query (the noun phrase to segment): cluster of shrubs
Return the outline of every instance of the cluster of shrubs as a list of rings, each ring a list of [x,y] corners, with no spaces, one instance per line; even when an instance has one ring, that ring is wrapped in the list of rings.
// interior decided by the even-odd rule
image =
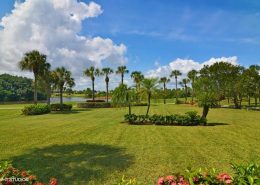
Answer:
[[[242,165],[232,164],[232,167],[234,171],[234,175],[233,176],[227,173],[217,173],[215,169],[207,170],[203,171],[202,169],[195,170],[187,169],[184,174],[180,174],[170,175],[166,177],[160,177],[157,182],[157,185],[259,185],[260,183],[260,166],[256,164]],[[137,183],[139,182],[135,179],[127,179],[124,177],[120,179],[119,180],[115,185],[144,185],[141,183]]]
[[[21,170],[14,168],[10,162],[6,161],[0,161],[0,184],[3,185],[44,185],[44,184],[38,181],[36,176],[30,173],[32,172],[29,171]],[[57,185],[57,179],[53,178],[51,178],[48,184],[49,185]],[[46,183],[45,185],[47,185]]]
[[[159,115],[155,114],[151,116],[147,115],[143,115],[127,114],[123,117],[125,117],[125,121],[131,124],[140,124],[138,125],[146,124],[165,125],[175,125],[188,126],[205,125],[207,124],[207,120],[202,118],[198,115],[196,111],[190,111],[188,112],[187,112],[183,115],[176,114],[168,115]]]
[[[36,115],[47,114],[51,112],[52,111],[70,111],[72,109],[72,105],[70,104],[62,104],[64,105],[56,104],[47,105],[45,104],[37,104],[35,105],[31,105],[25,106],[22,110],[22,114],[27,115]]]
[[[88,100],[85,102],[105,102],[105,100],[98,99],[96,100]]]
[[[25,106],[22,110],[22,114],[27,115],[36,115],[47,114],[51,112],[51,107],[48,105],[38,104],[36,105],[31,105]]]
[[[107,102],[88,102],[84,103],[78,103],[77,106],[79,108],[109,108],[111,107],[111,103]]]
[[[50,105],[51,109],[51,111],[70,111],[72,109],[72,105],[70,104],[62,104],[62,105],[58,103],[54,104],[52,104]]]

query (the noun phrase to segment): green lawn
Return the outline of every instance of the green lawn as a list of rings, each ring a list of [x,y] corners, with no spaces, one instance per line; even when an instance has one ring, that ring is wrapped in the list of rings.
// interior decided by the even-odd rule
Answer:
[[[135,177],[140,181],[150,185],[156,181],[159,176],[182,171],[189,166],[196,167],[213,167],[230,172],[230,161],[243,162],[254,161],[260,163],[260,112],[252,111],[228,109],[218,109],[210,110],[208,119],[211,126],[184,127],[176,126],[137,126],[120,123],[128,109],[123,108],[75,110],[68,114],[55,113],[38,116],[22,116],[19,109],[25,105],[0,105],[0,159],[8,159],[13,161],[14,166],[25,169],[29,169],[45,183],[51,177],[56,177],[61,185],[105,184],[113,184],[117,178],[122,176]],[[191,110],[201,111],[202,109],[188,105],[159,104],[151,106],[151,114],[155,113],[159,114],[182,113]],[[132,112],[139,113],[145,113],[145,107],[135,107]]]

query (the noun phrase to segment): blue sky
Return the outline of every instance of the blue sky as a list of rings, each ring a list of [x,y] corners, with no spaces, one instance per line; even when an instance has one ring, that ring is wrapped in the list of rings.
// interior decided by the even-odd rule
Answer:
[[[94,2],[98,4],[102,7],[103,13],[96,17],[84,20],[80,34],[89,37],[96,37],[109,38],[116,44],[124,44],[127,48],[126,56],[128,60],[127,66],[132,71],[137,69],[143,71],[147,71],[157,67],[167,65],[178,58],[185,59],[190,59],[200,63],[207,61],[212,57],[216,58],[225,57],[237,56],[239,64],[246,66],[260,63],[260,0],[156,0],[130,0],[95,0]],[[0,2],[0,17],[10,13],[13,8],[14,0],[5,0]],[[91,1],[84,0],[85,4]]]

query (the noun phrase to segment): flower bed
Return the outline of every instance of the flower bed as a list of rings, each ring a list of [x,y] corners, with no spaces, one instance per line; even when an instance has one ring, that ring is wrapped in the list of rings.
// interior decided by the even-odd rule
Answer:
[[[195,111],[188,111],[190,112],[186,112],[185,115],[174,114],[172,115],[157,115],[155,114],[151,116],[147,115],[143,115],[127,114],[123,117],[125,117],[125,121],[129,123],[130,124],[143,125],[147,124],[164,125],[174,125],[187,126],[206,125],[207,121],[206,120],[201,118]]]
[[[44,185],[44,184],[38,181],[36,176],[30,173],[30,171],[20,170],[13,167],[10,162],[6,161],[2,161],[1,163],[0,161],[0,185]],[[57,179],[53,178],[51,178],[48,184],[49,185],[57,185]]]

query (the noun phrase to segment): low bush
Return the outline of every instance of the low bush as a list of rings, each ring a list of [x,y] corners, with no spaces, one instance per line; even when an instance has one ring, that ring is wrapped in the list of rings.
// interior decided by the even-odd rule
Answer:
[[[103,100],[97,99],[99,100],[88,100],[85,102],[105,102],[107,101]]]
[[[260,183],[260,166],[256,164],[241,165],[233,164],[232,163],[232,167],[234,171],[234,175],[233,176],[229,174],[224,172],[218,173],[215,169],[207,170],[202,170],[201,168],[196,170],[189,169],[185,170],[185,172],[181,174],[177,174],[169,175],[165,177],[160,177],[157,182],[157,185],[259,185]],[[142,185],[135,179],[127,179],[123,176],[115,185]],[[144,185],[148,183],[143,184]]]
[[[27,171],[14,168],[10,162],[6,161],[0,161],[0,184],[3,185],[44,185],[44,184],[38,181],[36,176],[30,173],[30,171]],[[57,179],[53,178],[51,178],[48,184],[49,185],[57,185]]]
[[[199,115],[198,115],[196,111],[188,111],[190,112],[186,112],[185,115],[174,114],[172,115],[159,115],[155,114],[151,116],[147,115],[143,115],[127,114],[125,116],[125,121],[126,121],[131,124],[146,124],[165,125],[176,125],[189,126],[202,125],[206,125],[207,122],[206,119],[201,119]]]
[[[70,104],[62,104],[62,105],[58,103],[56,104],[51,104],[51,111],[70,111],[72,109],[72,105]]]
[[[78,103],[77,106],[79,108],[109,108],[111,107],[111,103],[103,102],[88,102],[84,103]]]
[[[51,109],[49,105],[38,104],[36,105],[31,105],[25,106],[22,110],[22,114],[27,115],[38,115],[50,113]]]

